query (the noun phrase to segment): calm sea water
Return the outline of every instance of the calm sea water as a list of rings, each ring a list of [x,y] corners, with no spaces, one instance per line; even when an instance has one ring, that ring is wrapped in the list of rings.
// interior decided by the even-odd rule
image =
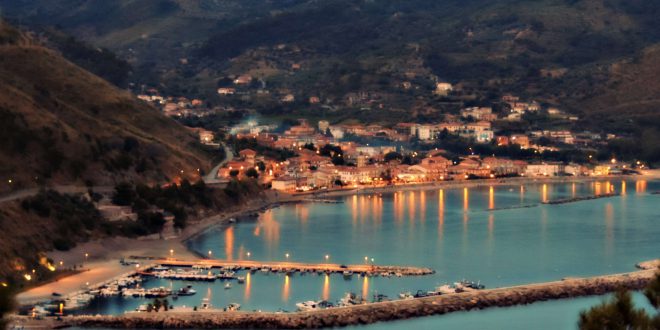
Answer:
[[[145,287],[167,286],[175,289],[190,284],[198,291],[197,295],[172,301],[174,306],[199,306],[203,297],[208,297],[214,306],[223,307],[232,302],[240,303],[243,310],[295,310],[295,302],[323,299],[334,301],[350,291],[370,298],[375,294],[385,294],[392,298],[404,291],[430,290],[439,285],[464,279],[479,280],[489,288],[560,279],[564,277],[600,275],[634,270],[634,263],[660,257],[659,195],[649,194],[660,189],[660,183],[629,180],[589,183],[547,184],[416,191],[341,197],[342,204],[308,203],[282,206],[265,212],[256,219],[241,221],[230,226],[213,228],[190,242],[190,248],[221,259],[287,260],[306,262],[323,262],[327,255],[330,262],[350,264],[366,263],[416,266],[431,267],[437,271],[436,275],[421,277],[387,278],[367,278],[355,276],[348,281],[340,275],[319,275],[249,274],[245,284],[233,283],[232,289],[224,289],[224,282],[207,283],[160,280],[144,282]],[[376,328],[398,329],[403,327],[485,329],[514,328],[561,329],[574,327],[579,311],[600,301],[600,297],[540,303],[534,305],[455,314],[370,326]],[[104,298],[96,300],[84,313],[117,314],[150,301],[145,299]],[[623,196],[556,205],[539,204],[545,200],[602,194],[608,191],[620,192]]]

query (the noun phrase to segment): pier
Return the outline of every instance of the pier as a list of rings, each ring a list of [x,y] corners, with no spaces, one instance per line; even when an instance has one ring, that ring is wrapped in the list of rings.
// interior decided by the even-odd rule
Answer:
[[[610,193],[606,194],[596,195],[592,196],[576,197],[564,199],[560,199],[541,202],[544,204],[554,205],[561,204],[571,203],[576,202],[589,200],[593,200],[602,198],[606,198],[619,196],[622,194],[618,193]]]
[[[374,276],[382,275],[395,276],[417,276],[430,275],[435,273],[434,269],[427,268],[400,266],[386,266],[369,264],[355,265],[345,265],[329,263],[319,263],[279,262],[270,262],[243,260],[237,261],[230,261],[209,259],[191,260],[163,259],[150,260],[151,263],[169,267],[201,267],[216,268],[240,270],[240,269],[257,271],[258,270],[266,270],[276,272],[310,272],[343,273],[348,272],[356,274],[362,274]]]
[[[628,273],[587,278],[575,278],[558,281],[460,293],[404,300],[400,300],[304,312],[286,313],[258,312],[180,311],[173,310],[168,312],[148,313],[133,313],[117,316],[70,316],[63,319],[63,324],[87,327],[141,328],[234,328],[238,329],[257,328],[288,328],[292,329],[334,327],[363,324],[425,316],[446,314],[451,312],[529,304],[533,302],[605,294],[621,288],[636,290],[644,288],[654,277],[657,269],[647,269]]]

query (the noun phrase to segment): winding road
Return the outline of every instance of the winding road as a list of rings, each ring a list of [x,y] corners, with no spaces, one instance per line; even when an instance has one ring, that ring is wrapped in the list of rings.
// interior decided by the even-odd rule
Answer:
[[[223,160],[213,168],[212,168],[208,174],[203,177],[204,182],[207,184],[219,183],[223,183],[225,181],[218,178],[217,175],[219,169],[234,158],[234,150],[222,142],[222,145],[225,151],[225,159]]]

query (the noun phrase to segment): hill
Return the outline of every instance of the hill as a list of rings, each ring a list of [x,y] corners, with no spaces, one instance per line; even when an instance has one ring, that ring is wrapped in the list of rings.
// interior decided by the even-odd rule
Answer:
[[[210,165],[205,154],[196,148],[196,139],[184,127],[165,117],[157,110],[137,100],[129,93],[118,89],[107,82],[67,61],[56,53],[37,44],[27,35],[3,24],[0,29],[0,138],[4,142],[0,146],[0,176],[3,182],[0,192],[45,184],[79,184],[108,185],[120,180],[137,179],[146,182],[167,182],[181,176],[192,178],[198,175],[197,169],[205,169]]]
[[[594,100],[616,100],[627,92],[620,85],[607,83],[618,79],[611,66],[641,57],[645,50],[660,42],[660,29],[656,23],[660,10],[660,3],[640,0],[443,0],[322,1],[302,0],[274,1],[130,0],[99,3],[89,0],[68,0],[63,2],[0,0],[7,14],[36,24],[57,25],[68,32],[116,52],[134,64],[137,82],[157,86],[166,93],[204,96],[218,103],[227,101],[211,97],[223,78],[249,73],[260,79],[270,91],[293,92],[299,101],[314,95],[340,109],[336,115],[356,114],[360,120],[415,117],[419,120],[431,120],[465,105],[490,103],[503,93],[512,93],[562,107],[590,118],[587,123],[597,129],[608,112]],[[275,96],[238,105],[270,114],[292,113],[298,115],[317,111],[303,102],[282,107]],[[379,116],[359,113],[343,102],[355,93],[368,93],[385,105]],[[459,97],[447,100],[428,97],[436,80],[452,81],[460,90]],[[622,113],[645,116],[645,111],[625,102]],[[648,86],[656,86],[657,77],[646,76]],[[413,87],[403,91],[401,85],[410,82]]]

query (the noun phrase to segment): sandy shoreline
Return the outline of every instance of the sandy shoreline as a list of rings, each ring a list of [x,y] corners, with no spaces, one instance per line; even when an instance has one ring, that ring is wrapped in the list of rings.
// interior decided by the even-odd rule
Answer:
[[[174,239],[144,238],[132,239],[120,237],[109,238],[78,244],[76,248],[65,252],[53,251],[48,254],[56,263],[62,262],[64,266],[81,265],[86,271],[21,293],[16,297],[19,303],[41,298],[48,299],[53,291],[65,294],[80,290],[82,284],[111,278],[126,271],[126,266],[120,265],[119,260],[124,257],[136,256],[190,258],[198,258],[202,256],[188,248],[187,242],[210,229],[219,225],[228,224],[230,218],[237,218],[246,214],[256,213],[286,203],[308,202],[325,197],[337,197],[358,194],[389,193],[399,191],[472,188],[487,186],[503,186],[557,183],[630,180],[641,179],[656,179],[660,176],[577,177],[518,178],[460,181],[449,181],[420,184],[399,185],[325,191],[321,192],[295,194],[291,195],[268,190],[258,199],[232,211],[219,213],[204,217],[200,220],[193,222]]]

